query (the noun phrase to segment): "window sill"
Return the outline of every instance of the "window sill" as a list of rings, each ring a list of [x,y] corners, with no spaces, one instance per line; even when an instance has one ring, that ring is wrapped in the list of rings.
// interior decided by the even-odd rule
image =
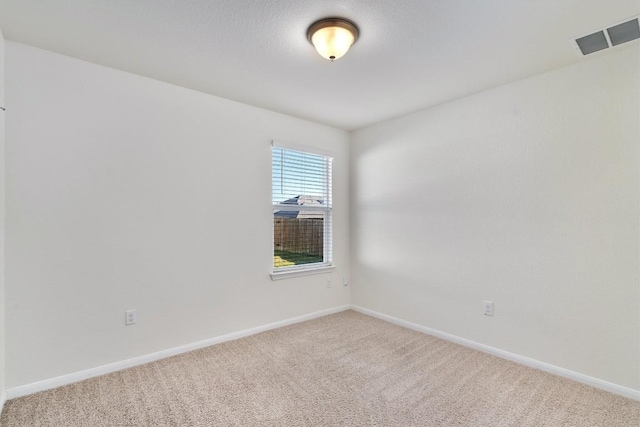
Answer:
[[[272,280],[279,280],[296,277],[311,275],[327,273],[331,272],[335,269],[335,265],[327,265],[323,266],[309,268],[293,269],[284,271],[272,272],[270,275]]]

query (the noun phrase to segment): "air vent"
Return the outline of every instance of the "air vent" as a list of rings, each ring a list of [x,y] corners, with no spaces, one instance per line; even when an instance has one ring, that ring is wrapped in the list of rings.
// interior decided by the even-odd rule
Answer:
[[[626,21],[598,31],[575,39],[574,41],[582,55],[586,55],[612,47],[634,40],[640,39],[640,27],[639,16]]]
[[[609,47],[609,45],[603,31],[601,31],[576,39],[576,42],[582,53],[584,55],[590,54],[607,48]]]
[[[633,20],[611,27],[607,29],[611,43],[614,46],[630,41],[640,38],[640,25],[638,19],[633,19]]]

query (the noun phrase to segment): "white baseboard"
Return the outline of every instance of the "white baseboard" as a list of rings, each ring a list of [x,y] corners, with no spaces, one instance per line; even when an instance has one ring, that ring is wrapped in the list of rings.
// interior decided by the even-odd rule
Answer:
[[[2,390],[0,393],[0,414],[2,414],[2,411],[7,399],[7,394],[5,390]]]
[[[352,304],[350,309],[404,327],[449,341],[511,361],[533,368],[553,374],[600,389],[635,400],[640,400],[640,391],[625,387],[553,365],[512,353],[433,329],[384,314]]]
[[[42,381],[8,389],[0,393],[0,414],[7,399],[11,399],[58,387],[162,359],[217,344],[241,338],[262,332],[286,326],[351,309],[376,318],[468,347],[508,360],[566,378],[613,393],[629,398],[640,401],[640,391],[628,388],[546,363],[502,350],[397,318],[355,305],[344,305],[244,330],[197,342],[137,357]]]
[[[296,317],[236,332],[189,344],[137,357],[53,378],[25,385],[7,389],[5,398],[10,399],[28,395],[99,376],[162,359],[213,345],[234,340],[270,330],[294,324],[351,309],[350,305],[344,305],[311,313]]]

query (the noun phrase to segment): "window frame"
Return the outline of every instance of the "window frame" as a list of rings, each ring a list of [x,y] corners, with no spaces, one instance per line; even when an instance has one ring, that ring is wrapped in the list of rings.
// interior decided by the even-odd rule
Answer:
[[[271,275],[272,280],[331,272],[336,268],[333,262],[333,178],[333,163],[334,157],[332,153],[325,150],[273,140],[271,144],[271,214],[272,218],[271,223]],[[276,204],[273,200],[273,160],[274,148],[301,153],[315,155],[324,157],[325,176],[327,193],[323,205],[296,205]],[[319,262],[282,267],[274,267],[273,260],[275,247],[274,224],[274,212],[283,211],[320,211],[324,213],[323,220],[323,261]]]

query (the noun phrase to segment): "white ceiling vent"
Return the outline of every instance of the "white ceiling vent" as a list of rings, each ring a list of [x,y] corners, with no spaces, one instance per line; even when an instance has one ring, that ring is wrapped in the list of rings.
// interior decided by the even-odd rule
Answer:
[[[583,55],[587,55],[601,50],[616,46],[634,40],[640,39],[640,25],[639,16],[634,18],[584,36],[576,38],[574,41],[578,51]]]

